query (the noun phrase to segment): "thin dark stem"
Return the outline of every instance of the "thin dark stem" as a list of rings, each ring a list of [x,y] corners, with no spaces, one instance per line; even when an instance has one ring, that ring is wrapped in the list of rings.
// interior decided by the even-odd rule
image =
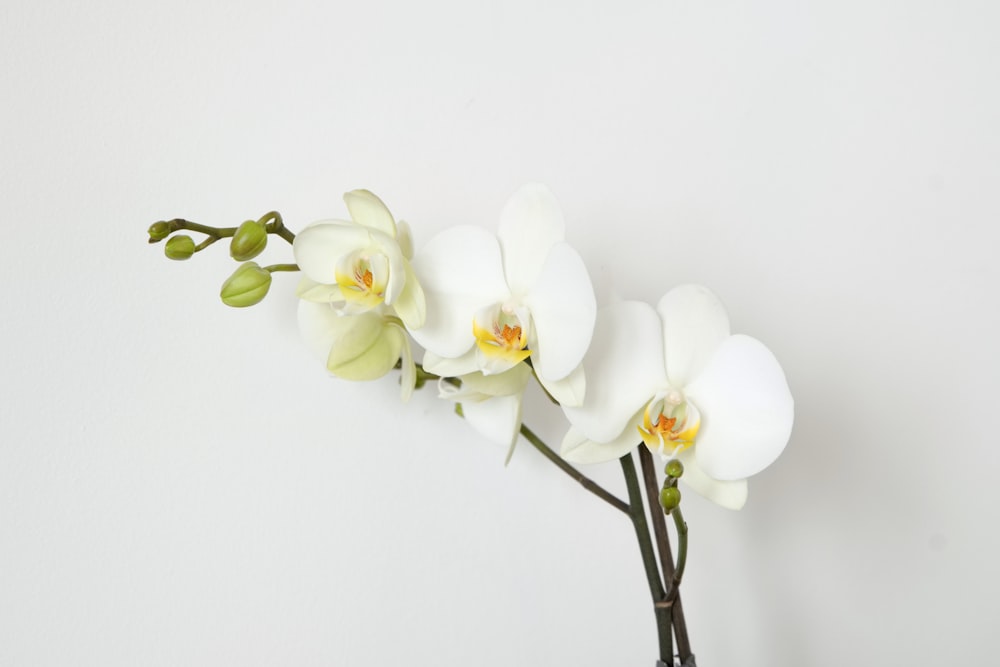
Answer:
[[[665,593],[657,569],[656,558],[646,519],[638,478],[632,456],[628,453],[621,457],[620,461],[626,481],[629,497],[629,513],[634,526],[641,553],[656,617],[659,644],[660,660],[669,665],[673,665],[673,645],[671,627],[670,603],[665,600]]]
[[[676,526],[679,516],[684,528],[683,533],[678,526],[678,566],[675,568],[665,521],[665,514],[658,501],[658,487],[655,466],[651,453],[642,444],[638,448],[650,511],[652,516],[663,575],[663,581],[670,583],[665,600],[669,605],[678,651],[682,664],[692,656],[683,608],[679,593],[680,576],[683,572],[687,551],[687,528],[677,507],[673,512]]]
[[[629,505],[613,495],[571,466],[550,448],[534,433],[523,423],[520,428],[520,433],[527,440],[548,459],[587,490],[622,512],[630,514]]]

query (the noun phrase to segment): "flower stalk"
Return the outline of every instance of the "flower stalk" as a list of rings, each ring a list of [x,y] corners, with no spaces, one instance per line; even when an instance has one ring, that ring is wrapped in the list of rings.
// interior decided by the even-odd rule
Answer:
[[[664,588],[657,569],[656,558],[643,506],[642,495],[636,470],[631,453],[627,453],[619,459],[626,481],[629,497],[629,514],[634,527],[641,554],[655,613],[659,644],[659,659],[668,665],[672,665],[673,655],[672,620],[672,603],[666,599]]]
[[[585,489],[606,502],[616,509],[630,515],[630,506],[613,495],[574,468],[560,457],[523,423],[520,428],[521,435],[549,460],[572,478],[581,484]]]
[[[687,526],[678,506],[671,511],[678,534],[678,559],[675,567],[665,523],[665,514],[658,502],[657,481],[653,457],[647,447],[640,445],[638,449],[649,507],[653,523],[664,581],[669,584],[664,597],[664,603],[668,604],[677,645],[677,651],[683,665],[694,664],[694,657],[691,651],[683,608],[679,594],[679,587],[686,562],[687,550]]]
[[[239,227],[215,227],[194,222],[179,218],[155,223],[149,229],[150,234],[149,243],[157,243],[171,234],[180,231],[192,231],[207,236],[201,243],[196,246],[195,252],[202,250],[221,239],[234,237]],[[266,234],[275,234],[290,244],[295,240],[295,234],[284,225],[281,215],[276,210],[267,213],[257,221],[264,226]]]

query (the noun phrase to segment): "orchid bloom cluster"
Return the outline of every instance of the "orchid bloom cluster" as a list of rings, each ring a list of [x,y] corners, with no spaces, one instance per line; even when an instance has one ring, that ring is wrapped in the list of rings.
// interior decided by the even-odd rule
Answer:
[[[520,430],[523,394],[532,376],[562,408],[570,425],[561,445],[562,457],[576,463],[602,462],[621,457],[641,443],[666,461],[681,461],[685,484],[724,507],[739,509],[747,499],[747,479],[773,462],[789,441],[794,406],[782,369],[770,351],[753,337],[731,334],[727,314],[719,299],[706,288],[688,284],[668,291],[655,307],[637,301],[620,301],[598,308],[591,281],[581,256],[565,241],[565,222],[554,196],[542,185],[528,185],[516,192],[501,213],[496,235],[476,226],[456,226],[430,238],[416,254],[407,224],[396,220],[382,201],[368,190],[357,190],[344,195],[350,219],[321,221],[307,227],[293,241],[294,256],[303,276],[297,290],[299,325],[304,338],[334,376],[350,380],[373,380],[400,366],[403,398],[408,398],[418,381],[413,342],[423,348],[422,372],[439,377],[440,397],[461,403],[463,416],[478,432],[512,451]]]
[[[772,353],[755,338],[733,333],[721,300],[705,287],[685,284],[667,291],[656,305],[619,299],[599,307],[583,258],[566,241],[566,225],[556,200],[544,185],[527,185],[515,193],[500,214],[496,234],[471,224],[448,228],[415,249],[408,224],[395,218],[380,198],[365,189],[346,193],[347,219],[322,220],[293,235],[276,211],[234,227],[215,228],[181,219],[156,222],[149,229],[149,242],[163,242],[167,258],[185,260],[223,238],[230,238],[230,256],[241,264],[223,284],[220,296],[225,304],[241,308],[259,303],[270,290],[273,272],[300,272],[298,322],[303,338],[333,376],[352,381],[376,380],[399,368],[403,401],[429,380],[436,380],[440,398],[456,403],[456,409],[478,433],[507,448],[508,461],[521,435],[557,466],[632,521],[646,573],[657,626],[660,665],[675,665],[674,654],[685,667],[695,666],[678,591],[686,562],[688,529],[680,507],[678,481],[725,508],[740,509],[747,500],[747,479],[772,463],[787,445],[793,425],[793,402],[783,371]],[[522,423],[523,396],[533,378],[569,421],[558,455]],[[620,460],[628,493],[627,503],[600,487],[572,465]],[[272,234],[291,244],[295,263],[260,266],[253,260],[264,251]],[[679,542],[674,565],[664,520],[672,517]],[[632,452],[638,448],[645,492],[640,486]],[[207,237],[198,245],[185,231],[195,231]],[[651,533],[643,506],[643,494],[650,505]],[[659,476],[653,454],[660,456],[664,474]]]

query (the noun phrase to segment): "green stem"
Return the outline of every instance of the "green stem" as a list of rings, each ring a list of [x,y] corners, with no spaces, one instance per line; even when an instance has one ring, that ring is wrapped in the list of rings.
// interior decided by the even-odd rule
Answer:
[[[177,218],[165,222],[169,227],[169,234],[184,230],[204,234],[207,238],[196,247],[196,252],[223,238],[232,238],[239,227],[215,227]],[[276,211],[271,211],[260,218],[258,222],[265,224],[265,231],[269,234],[275,234],[290,244],[294,242],[295,234],[285,227],[281,215]],[[150,239],[149,243],[155,243],[163,239]]]
[[[292,272],[300,270],[297,264],[276,264],[263,267],[263,269],[269,272]]]
[[[280,213],[276,211],[270,211],[260,218],[258,222],[265,224],[266,233],[277,235],[290,244],[294,242],[295,235],[284,226],[282,217]]]
[[[564,460],[550,448],[534,433],[523,423],[520,428],[520,433],[537,449],[548,459],[587,490],[622,512],[630,514],[629,505],[620,500],[574,468]]]
[[[659,643],[660,660],[669,665],[673,664],[673,645],[671,627],[670,603],[666,601],[663,587],[657,568],[656,559],[643,505],[639,482],[631,453],[626,453],[620,460],[629,494],[629,514],[632,520],[643,561],[655,612]]]
[[[673,509],[671,513],[673,517],[678,536],[678,555],[676,568],[672,578],[671,595],[676,598],[679,594],[678,589],[682,579],[686,564],[687,556],[688,534],[688,528],[679,506]]]

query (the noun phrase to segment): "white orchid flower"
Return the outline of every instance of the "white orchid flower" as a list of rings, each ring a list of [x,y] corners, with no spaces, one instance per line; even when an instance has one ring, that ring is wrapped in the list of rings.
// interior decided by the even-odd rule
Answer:
[[[587,387],[581,363],[590,341],[596,316],[596,303],[590,279],[580,255],[565,242],[565,223],[557,202],[545,185],[527,185],[514,194],[502,212],[497,236],[473,225],[453,227],[432,238],[416,257],[413,266],[427,297],[427,317],[425,325],[411,334],[426,351],[424,368],[439,375],[461,376],[479,372],[488,377],[506,372],[529,359],[540,382],[563,405],[581,405]],[[498,433],[494,440],[503,441],[506,437]]]
[[[399,319],[387,314],[385,306],[378,306],[356,315],[348,315],[337,312],[331,304],[300,300],[298,310],[299,329],[308,346],[326,365],[329,372],[342,379],[364,381],[376,379],[388,373],[401,358],[401,383],[403,400],[408,400],[414,388],[416,380],[415,366],[409,339]]]
[[[424,294],[414,274],[409,260],[412,256],[412,244],[406,222],[396,222],[386,206],[376,195],[364,189],[345,193],[344,198],[352,221],[331,220],[314,223],[300,232],[294,240],[293,250],[297,264],[304,275],[296,293],[300,298],[309,301],[332,304],[343,315],[353,315],[389,306],[409,330],[423,326],[426,309]]]
[[[748,478],[766,468],[781,454],[789,439],[793,421],[793,401],[783,371],[772,353],[756,339],[743,335],[730,335],[728,315],[718,298],[705,287],[690,285],[671,290],[661,299],[656,310],[642,302],[618,302],[601,310],[590,349],[584,363],[588,378],[588,391],[583,406],[563,408],[572,426],[561,444],[563,458],[580,463],[607,461],[626,454],[640,441],[666,458],[677,458],[686,466],[681,480],[704,496],[725,507],[739,509],[746,503]]]
[[[458,376],[459,386],[449,383],[443,377],[439,384],[439,397],[461,403],[463,417],[475,430],[488,439],[507,448],[506,463],[511,459],[521,425],[523,394],[531,374],[530,369],[524,364],[518,364],[509,370],[498,374],[488,375],[478,372]]]

